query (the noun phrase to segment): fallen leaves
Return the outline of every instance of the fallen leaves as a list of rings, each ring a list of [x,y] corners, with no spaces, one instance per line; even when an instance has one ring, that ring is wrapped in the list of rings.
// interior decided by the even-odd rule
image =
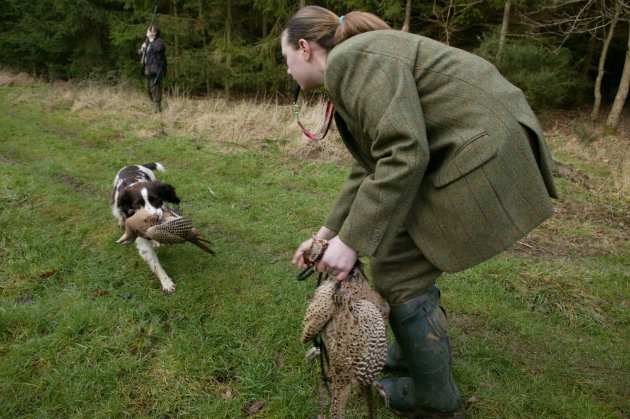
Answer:
[[[19,297],[15,299],[15,303],[18,304],[29,304],[29,305],[33,303],[33,301],[31,298],[25,297]]]
[[[253,414],[257,413],[262,409],[266,402],[265,400],[261,400],[250,405],[246,405],[241,409],[244,413],[249,414]]]
[[[472,404],[478,402],[479,400],[478,396],[474,395],[468,399],[467,402],[468,403]]]

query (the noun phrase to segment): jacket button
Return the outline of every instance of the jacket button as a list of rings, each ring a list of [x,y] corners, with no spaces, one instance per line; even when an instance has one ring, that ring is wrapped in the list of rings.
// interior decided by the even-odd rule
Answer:
[[[373,235],[369,243],[370,248],[371,247],[375,247],[376,243],[379,239],[381,234],[380,230],[376,230]]]

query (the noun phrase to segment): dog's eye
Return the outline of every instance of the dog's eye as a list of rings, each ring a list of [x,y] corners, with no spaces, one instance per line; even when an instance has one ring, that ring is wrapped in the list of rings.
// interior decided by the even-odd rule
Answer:
[[[156,195],[152,195],[150,196],[149,197],[149,201],[152,206],[156,208],[160,208],[163,205],[164,201],[162,198],[162,197]]]
[[[128,212],[129,215],[131,216],[135,214],[136,210],[134,209],[130,209]]]

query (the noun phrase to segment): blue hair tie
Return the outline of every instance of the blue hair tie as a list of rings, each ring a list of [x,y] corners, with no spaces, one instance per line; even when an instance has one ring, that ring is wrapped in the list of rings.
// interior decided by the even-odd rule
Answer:
[[[339,21],[340,26],[343,22],[344,16],[345,15],[343,15],[341,17],[340,15]]]

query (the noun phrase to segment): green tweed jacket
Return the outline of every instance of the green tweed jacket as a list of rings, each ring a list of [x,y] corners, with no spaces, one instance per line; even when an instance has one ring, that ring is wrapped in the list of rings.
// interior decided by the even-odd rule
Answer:
[[[553,214],[552,197],[558,197],[552,175],[553,163],[539,123],[521,91],[501,76],[493,65],[478,56],[421,36],[392,30],[369,32],[355,36],[336,46],[328,55],[325,74],[325,88],[336,109],[336,126],[346,146],[354,158],[351,172],[323,225],[337,232],[342,241],[362,254],[377,258],[386,256],[396,234],[404,227],[427,259],[442,271],[455,272],[475,265],[503,251]]]

